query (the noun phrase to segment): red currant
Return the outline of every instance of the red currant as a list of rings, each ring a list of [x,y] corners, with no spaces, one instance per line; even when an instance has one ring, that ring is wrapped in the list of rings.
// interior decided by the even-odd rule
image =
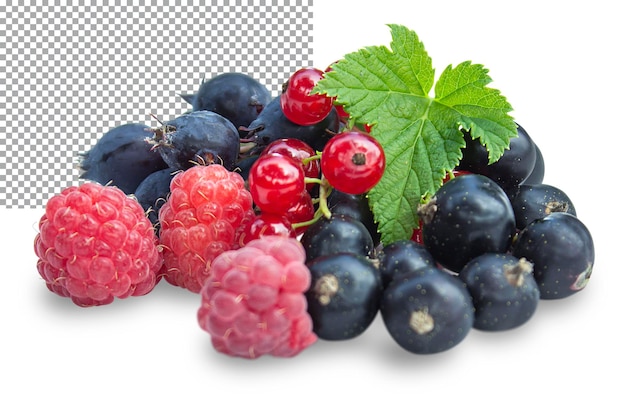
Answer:
[[[249,241],[257,239],[263,236],[277,235],[295,238],[297,235],[287,217],[282,215],[262,212],[263,213],[258,214],[246,223],[240,235],[240,245],[242,246],[249,242]]]
[[[306,191],[305,184],[305,176],[302,164],[293,158],[278,154],[267,154],[259,157],[251,167],[248,177],[249,188],[253,201],[262,212],[284,214],[300,200],[302,192]]]
[[[350,194],[361,194],[367,192],[377,184],[382,177],[385,167],[385,155],[382,147],[375,138],[365,132],[355,131],[345,131],[334,136],[327,143],[322,152],[321,161],[321,167],[322,173],[331,186],[342,192]]]
[[[289,79],[285,88],[280,97],[281,108],[285,116],[292,122],[299,125],[312,125],[320,122],[329,115],[333,107],[333,98],[325,95],[310,93],[319,80],[323,78],[324,72],[318,69],[310,67],[305,67],[293,73]]]
[[[298,223],[308,222],[308,221],[312,220],[315,214],[315,206],[308,191],[303,192],[299,201],[291,208],[286,213],[287,219],[294,225]],[[296,236],[302,233],[309,227],[307,226],[300,226],[295,229]]]
[[[290,157],[301,162],[316,155],[315,150],[305,142],[299,139],[293,138],[284,138],[273,141],[265,147],[261,154],[262,155],[277,153]],[[305,176],[309,178],[319,178],[320,174],[320,166],[319,159],[312,159],[303,165]],[[307,185],[307,189],[310,191],[313,186],[313,182]]]

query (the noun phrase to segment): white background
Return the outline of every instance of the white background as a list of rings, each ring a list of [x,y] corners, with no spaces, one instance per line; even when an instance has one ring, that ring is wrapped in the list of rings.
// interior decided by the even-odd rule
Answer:
[[[252,361],[233,358],[214,352],[207,334],[198,327],[195,318],[199,297],[163,282],[146,297],[115,301],[110,306],[82,309],[49,292],[36,272],[32,244],[41,210],[1,210],[3,231],[0,241],[3,266],[0,308],[2,339],[0,346],[1,415],[38,415],[58,412],[64,415],[210,415],[214,413],[292,415],[445,415],[462,412],[480,415],[624,415],[622,396],[625,367],[623,327],[626,289],[622,255],[624,228],[621,199],[624,146],[624,30],[618,2],[599,0],[591,2],[523,1],[514,6],[502,1],[417,1],[347,2],[315,0],[314,64],[322,69],[345,54],[367,45],[389,45],[388,23],[404,24],[417,32],[430,54],[439,75],[445,66],[469,60],[486,65],[496,86],[516,109],[513,114],[539,145],[546,161],[545,182],[560,187],[573,199],[579,216],[591,230],[595,241],[596,265],[589,285],[582,292],[564,300],[542,301],[533,319],[520,328],[504,333],[487,333],[473,330],[459,346],[438,355],[418,356],[404,351],[393,343],[379,318],[361,337],[345,342],[319,342],[291,360],[265,357]]]

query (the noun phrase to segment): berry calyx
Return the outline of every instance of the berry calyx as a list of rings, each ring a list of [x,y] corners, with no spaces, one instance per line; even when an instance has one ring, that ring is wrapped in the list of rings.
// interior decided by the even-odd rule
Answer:
[[[350,194],[363,194],[373,188],[379,181],[384,173],[385,165],[385,155],[382,147],[375,138],[365,132],[355,131],[346,131],[336,135],[328,141],[322,153],[321,162],[321,172],[332,187],[342,192]]]

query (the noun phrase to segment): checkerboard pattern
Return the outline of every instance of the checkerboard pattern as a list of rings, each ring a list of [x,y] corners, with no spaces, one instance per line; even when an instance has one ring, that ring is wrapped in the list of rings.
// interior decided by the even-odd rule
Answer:
[[[0,6],[0,97],[0,206],[18,208],[42,208],[48,198],[78,180],[77,156],[88,149],[109,129],[120,124],[134,122],[157,127],[158,123],[150,114],[167,121],[191,108],[179,95],[194,92],[203,80],[226,71],[244,72],[256,78],[278,96],[282,82],[297,68],[311,64],[313,0],[213,0],[201,3],[184,0],[174,2],[146,0],[132,6],[113,4],[102,6],[92,0],[86,5],[62,5],[62,1],[48,2],[41,6],[22,1],[9,1]]]

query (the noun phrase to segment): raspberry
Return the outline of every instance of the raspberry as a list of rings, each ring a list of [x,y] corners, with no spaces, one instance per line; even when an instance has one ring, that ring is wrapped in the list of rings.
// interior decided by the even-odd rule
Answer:
[[[158,281],[157,273],[162,265],[163,259],[158,247],[158,242],[152,225],[140,204],[117,187],[88,182],[81,185],[68,187],[48,200],[44,213],[39,222],[39,233],[35,236],[34,249],[38,258],[37,267],[49,290],[61,296],[68,297],[77,305],[84,307],[109,304],[116,298],[145,295],[152,290]]]
[[[250,241],[244,247],[223,253],[215,259],[207,280],[201,292],[202,303],[198,311],[198,321],[201,328],[210,334],[213,345],[218,351],[228,355],[253,359],[265,354],[281,357],[290,357],[297,354],[317,340],[307,308],[305,292],[310,287],[311,275],[305,264],[305,253],[303,247],[296,238],[271,235]]]
[[[245,187],[244,179],[237,173],[229,171],[219,164],[195,166],[177,174],[171,181],[169,198],[159,211],[160,233],[160,242],[163,249],[165,272],[164,278],[171,284],[198,293],[208,276],[212,261],[220,254],[228,250],[239,247],[237,238],[241,223],[247,218],[253,216],[251,195]]]

